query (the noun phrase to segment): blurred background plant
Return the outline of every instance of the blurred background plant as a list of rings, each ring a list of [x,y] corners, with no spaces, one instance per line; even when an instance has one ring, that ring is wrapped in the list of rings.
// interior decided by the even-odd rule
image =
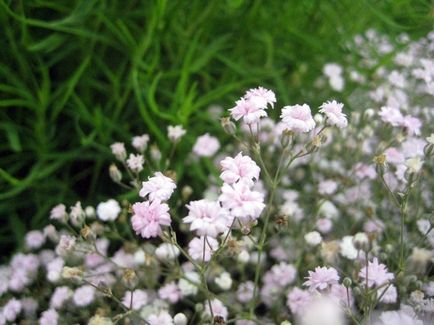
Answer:
[[[0,0],[0,153],[0,213],[2,224],[0,231],[0,244],[9,251],[20,246],[26,230],[47,224],[49,211],[56,203],[82,201],[89,204],[119,193],[108,177],[107,169],[112,158],[109,145],[116,141],[130,142],[131,136],[146,133],[167,155],[170,148],[166,134],[166,125],[182,124],[188,133],[178,153],[176,171],[187,183],[189,179],[183,168],[184,159],[196,137],[205,132],[222,133],[218,119],[208,112],[208,106],[216,104],[228,108],[243,89],[260,85],[272,88],[285,103],[320,103],[323,98],[315,98],[315,93],[308,93],[326,62],[340,62],[349,54],[343,44],[368,28],[374,28],[393,37],[405,32],[412,38],[420,37],[433,29],[434,7],[432,1],[410,0],[379,1],[347,0],[325,1],[254,1],[232,0],[198,1],[42,0]],[[353,91],[347,88],[340,98],[344,100]]]

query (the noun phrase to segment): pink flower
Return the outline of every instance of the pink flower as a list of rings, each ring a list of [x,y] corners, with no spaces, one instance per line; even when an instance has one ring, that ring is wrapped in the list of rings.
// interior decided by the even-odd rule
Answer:
[[[85,285],[76,289],[73,295],[73,300],[76,306],[80,307],[84,307],[89,305],[94,301],[95,297],[95,288],[89,285]]]
[[[214,155],[219,149],[220,148],[220,144],[217,138],[209,135],[208,133],[205,134],[197,138],[196,142],[193,147],[193,153],[200,157],[210,157]]]
[[[181,298],[182,295],[180,290],[174,281],[169,283],[161,287],[158,291],[158,296],[162,299],[166,300],[173,304],[177,303]]]
[[[172,325],[174,324],[173,319],[168,312],[163,310],[164,311],[160,311],[159,314],[152,314],[148,317],[147,321],[149,324],[150,325]]]
[[[33,230],[34,231],[30,231],[26,234],[25,239],[26,247],[29,249],[39,249],[45,242],[45,237],[43,233],[41,231]]]
[[[388,271],[386,265],[378,263],[378,259],[374,258],[372,262],[368,262],[368,266],[366,266],[360,270],[359,275],[362,285],[367,283],[368,287],[380,286],[394,279],[394,275]]]
[[[251,124],[258,123],[261,117],[266,117],[267,115],[266,111],[262,108],[258,106],[253,100],[249,100],[244,98],[239,99],[241,100],[236,101],[236,106],[230,109],[229,110],[233,119],[237,121],[243,118],[244,123]]]
[[[251,281],[246,281],[248,282],[244,282],[239,285],[237,291],[237,298],[240,302],[245,303],[246,303],[252,300],[253,299],[254,283]]]
[[[385,106],[382,106],[379,115],[383,122],[391,124],[393,126],[398,126],[402,123],[403,119],[403,117],[399,109]]]
[[[360,179],[366,178],[371,179],[375,179],[376,177],[376,171],[374,166],[365,164],[363,163],[357,163],[354,167],[354,171],[356,176]]]
[[[386,149],[384,153],[386,156],[386,161],[389,163],[399,165],[397,164],[402,164],[405,162],[405,158],[404,155],[395,148],[393,147],[389,147],[391,148]]]
[[[304,282],[303,286],[308,286],[310,291],[313,291],[318,289],[321,290],[327,289],[328,287],[338,283],[339,279],[339,276],[335,268],[329,267],[331,268],[325,267],[316,267],[314,271],[308,271],[309,275],[306,282]]]
[[[151,202],[147,201],[145,202],[135,203],[132,207],[134,213],[131,220],[133,228],[136,234],[140,234],[143,238],[157,237],[161,233],[161,226],[169,226],[171,222],[170,216],[168,212],[169,208],[167,204],[156,201]]]
[[[254,179],[258,180],[259,178],[260,169],[254,161],[248,156],[243,156],[241,152],[234,158],[227,157],[219,163],[221,164],[222,170],[220,177],[224,182],[228,184],[232,184],[238,181],[246,181],[250,183]]]
[[[296,287],[290,291],[287,296],[287,305],[293,314],[301,314],[304,310],[311,300],[311,294],[307,291],[303,290],[299,288]]]
[[[383,287],[377,290],[377,298],[380,299],[380,302],[388,304],[393,304],[397,302],[398,294],[396,287],[394,285],[390,285],[390,286]]]
[[[344,105],[341,103],[336,102],[338,101],[332,100],[334,101],[330,101],[323,103],[320,107],[320,108],[319,112],[325,114],[330,125],[335,125],[340,128],[344,128],[347,127],[348,123],[346,116],[347,115],[342,112],[342,109]]]
[[[422,325],[425,323],[421,320],[419,320],[414,312],[401,309],[403,310],[394,311],[390,311],[382,312],[379,318],[377,323],[374,324],[376,325],[393,325],[397,324],[402,325]]]
[[[6,319],[6,320],[10,322],[14,322],[20,313],[22,309],[22,303],[18,300],[16,298],[12,298],[4,305],[1,312]]]
[[[354,296],[353,298],[352,292],[350,288],[348,288],[348,296],[347,293],[347,288],[341,284],[337,284],[332,286],[330,292],[330,298],[332,299],[341,305],[345,307],[352,307],[354,303]],[[349,300],[348,298],[349,295]]]
[[[304,105],[285,106],[282,110],[281,118],[286,127],[286,129],[295,132],[308,132],[312,130],[315,126],[315,122],[312,117],[310,107],[306,104],[302,104]]]
[[[142,182],[142,188],[139,193],[140,197],[145,197],[149,195],[149,199],[153,201],[154,200],[164,201],[169,200],[173,192],[176,187],[176,185],[172,179],[163,175],[161,172],[156,172],[153,177],[149,177],[147,182]]]
[[[422,124],[421,120],[417,118],[410,115],[406,115],[403,119],[402,124],[407,130],[408,134],[411,135],[420,135],[421,131]]]
[[[142,153],[144,152],[147,147],[148,141],[149,143],[150,138],[148,134],[144,134],[140,136],[136,136],[132,138],[132,146],[138,151]]]
[[[187,217],[183,218],[183,223],[190,223],[190,230],[196,231],[198,235],[207,235],[215,238],[218,234],[222,233],[228,229],[230,221],[230,219],[226,210],[222,208],[218,202],[216,202],[205,200],[191,201],[187,206],[189,213]]]
[[[42,312],[41,316],[39,320],[39,324],[42,325],[57,325],[58,323],[59,315],[57,311],[53,309],[49,309],[43,312]]]
[[[144,162],[144,158],[143,155],[137,154],[138,155],[131,154],[130,155],[126,162],[129,169],[135,173],[138,173],[142,171],[143,169]]]
[[[50,300],[50,308],[59,309],[63,306],[66,301],[72,296],[72,292],[71,289],[66,286],[60,286],[62,287],[57,287],[53,293]]]
[[[332,194],[336,191],[338,186],[336,182],[332,180],[323,180],[325,181],[321,181],[318,186],[318,192],[323,195],[328,195]]]
[[[197,237],[190,241],[188,245],[188,252],[191,257],[195,260],[207,262],[211,259],[212,254],[216,251],[219,245],[217,240],[211,237],[203,237],[203,236],[199,238]]]
[[[223,207],[229,209],[232,216],[247,220],[259,218],[260,215],[265,206],[263,202],[264,198],[262,193],[250,190],[249,186],[243,182],[239,182],[232,185],[224,184],[221,190],[222,194],[220,195],[219,200],[222,203]]]
[[[122,303],[125,307],[130,308],[131,304],[131,298],[132,300],[132,309],[134,310],[138,310],[145,306],[148,302],[148,294],[143,290],[137,289],[132,292],[130,291],[126,291],[122,300]]]
[[[297,272],[295,268],[292,264],[288,264],[284,262],[274,265],[265,275],[269,274],[270,278],[268,279],[275,285],[279,287],[284,287],[293,282],[294,282]]]
[[[331,220],[327,218],[319,218],[316,223],[316,227],[320,232],[324,234],[329,233],[332,228],[333,225]]]
[[[227,309],[220,300],[216,299],[212,299],[210,303],[211,304],[211,308],[214,316],[221,316],[225,321],[228,315],[228,311]],[[211,315],[211,312],[210,307],[208,303],[205,303],[205,313],[209,315]]]
[[[265,108],[269,105],[273,108],[274,108],[274,104],[276,101],[276,97],[274,92],[265,88],[261,87],[260,87],[248,90],[244,96],[245,99],[250,100],[258,106],[258,107]]]
[[[50,215],[50,219],[55,220],[61,221],[65,221],[66,217],[67,217],[66,206],[63,204],[59,204],[52,208]]]
[[[118,142],[116,143],[115,143],[110,146],[113,154],[118,160],[123,161],[126,159],[127,155],[124,143]]]

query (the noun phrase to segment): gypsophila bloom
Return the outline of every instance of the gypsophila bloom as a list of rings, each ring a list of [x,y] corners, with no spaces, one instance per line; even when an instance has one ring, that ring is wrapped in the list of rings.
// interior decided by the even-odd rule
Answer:
[[[64,260],[59,257],[54,259],[47,264],[47,278],[49,281],[54,283],[60,280],[62,271],[64,266]]]
[[[319,245],[322,241],[322,238],[320,234],[316,231],[313,231],[306,234],[305,234],[304,238],[307,243],[311,246],[315,246]]]
[[[344,105],[342,103],[338,103],[338,102],[334,100],[332,101],[328,101],[322,104],[319,111],[320,112],[326,115],[328,123],[331,125],[335,125],[340,128],[344,128],[347,127],[348,123],[346,116],[342,111],[342,109]]]
[[[175,282],[170,282],[163,286],[158,290],[158,296],[162,299],[166,300],[173,304],[177,303],[181,298],[182,296],[181,292],[179,288],[176,284]]]
[[[268,104],[269,105],[273,108],[274,108],[274,104],[276,101],[276,97],[274,92],[268,89],[261,87],[257,87],[259,88],[255,88],[248,90],[244,96],[244,98],[251,101],[257,105],[259,107],[261,107],[266,108]]]
[[[92,303],[95,298],[95,288],[89,285],[85,285],[76,289],[74,293],[72,298],[75,305],[80,307],[84,307],[87,306]]]
[[[144,238],[156,237],[161,234],[161,226],[169,226],[171,222],[170,216],[168,212],[169,208],[167,204],[156,201],[148,202],[144,202],[136,203],[132,206],[133,211],[133,215],[131,219],[132,227],[136,233]]]
[[[20,313],[22,309],[22,303],[18,300],[16,298],[12,298],[4,305],[1,311],[1,312],[7,321],[14,322]]]
[[[67,254],[67,253],[72,251],[74,247],[76,242],[76,238],[72,236],[68,235],[61,235],[59,242],[56,248],[56,253],[61,256]]]
[[[214,316],[219,316],[226,320],[228,315],[229,314],[227,309],[220,300],[216,299],[212,299],[210,303],[211,304],[211,308]],[[205,313],[209,315],[211,315],[211,311],[208,302],[206,302],[205,305]]]
[[[418,173],[421,169],[423,165],[423,161],[418,157],[412,157],[414,158],[407,159],[405,163],[407,167],[409,172],[414,173]]]
[[[180,290],[183,297],[187,296],[194,295],[198,292],[198,284],[200,284],[200,277],[198,273],[191,271],[187,272],[185,272],[184,277],[186,278],[181,278],[178,283],[178,286]]]
[[[168,312],[163,310],[164,311],[160,311],[159,314],[154,314],[150,315],[147,319],[147,321],[149,324],[150,325],[174,325],[173,320],[169,313]]]
[[[111,149],[113,154],[118,160],[123,161],[126,159],[127,155],[124,143],[118,142],[115,143],[111,145]]]
[[[205,134],[197,138],[196,142],[194,145],[192,150],[194,154],[195,154],[199,157],[210,157],[214,155],[219,149],[220,148],[220,144],[217,138],[209,135],[208,133]]]
[[[71,223],[76,226],[81,226],[85,219],[85,213],[83,209],[80,201],[77,201],[75,205],[70,208],[70,212],[69,215]]]
[[[267,115],[266,111],[265,111],[264,107],[259,107],[254,101],[243,98],[239,99],[241,100],[236,101],[236,106],[230,109],[229,110],[233,119],[237,121],[242,118],[244,123],[250,125],[256,123],[258,123],[261,117],[266,117]]]
[[[394,285],[390,285],[379,289],[377,291],[377,298],[378,298],[380,302],[388,304],[393,304],[397,302],[398,295],[396,287]]]
[[[173,192],[176,188],[176,185],[172,179],[163,175],[161,172],[156,172],[153,177],[149,177],[147,181],[142,183],[142,188],[139,193],[140,196],[143,197],[149,196],[149,200],[155,200],[164,201],[169,200]]]
[[[181,127],[183,126],[179,125],[175,125],[177,126],[168,126],[167,131],[169,140],[174,143],[178,142],[186,133],[186,130]]]
[[[109,199],[108,201],[99,203],[97,207],[97,211],[96,212],[99,219],[103,221],[112,221],[116,220],[118,216],[121,211],[121,207],[117,201],[113,199]]]
[[[126,291],[122,300],[122,304],[129,309],[131,305],[133,310],[138,310],[145,306],[148,302],[148,294],[143,290],[137,289],[133,291]]]
[[[207,200],[191,201],[187,206],[189,213],[187,217],[183,218],[183,223],[190,223],[190,230],[196,231],[199,236],[204,235],[215,237],[219,234],[227,230],[231,221],[227,211],[221,207],[219,203]]]
[[[212,254],[216,251],[219,245],[217,240],[211,237],[199,237],[194,238],[189,242],[188,247],[188,252],[191,257],[195,260],[207,262],[211,259]]]
[[[220,195],[219,200],[224,208],[229,209],[232,216],[247,220],[253,219],[254,220],[258,218],[265,207],[264,201],[263,193],[251,190],[247,183],[239,182],[232,185],[224,184],[221,190],[222,194]]]
[[[296,287],[290,291],[287,296],[287,305],[293,314],[298,314],[302,313],[311,300],[311,294],[307,291]]]
[[[316,267],[314,271],[308,271],[309,275],[306,279],[308,280],[303,283],[304,286],[308,286],[310,291],[320,290],[324,290],[333,285],[338,284],[339,276],[335,268],[329,267]]]
[[[246,181],[250,183],[254,180],[259,180],[260,167],[248,156],[243,156],[241,152],[234,158],[228,156],[219,163],[222,169],[222,174],[221,172],[220,177],[226,184],[232,184],[239,181]]]
[[[385,106],[384,106],[382,107],[381,108],[381,112],[380,110],[379,115],[383,121],[383,122],[391,124],[393,126],[398,126],[402,123],[403,119],[403,117],[399,109]]]
[[[30,249],[39,249],[45,242],[45,237],[43,233],[40,231],[34,230],[29,232],[28,232],[25,237],[25,243],[27,248]]]
[[[148,134],[144,134],[140,136],[134,136],[132,139],[132,146],[138,151],[142,153],[146,150],[150,138]]]
[[[172,260],[176,259],[179,255],[180,254],[180,250],[174,245],[169,243],[162,243],[156,248],[155,253],[158,259],[162,260],[163,261]]]
[[[71,298],[72,294],[72,290],[66,286],[62,286],[60,287],[56,287],[56,288],[53,293],[50,300],[50,308],[59,309],[63,306],[65,302]]]
[[[303,133],[311,131],[315,126],[315,122],[311,114],[310,107],[306,104],[302,104],[304,105],[285,106],[282,110],[281,118],[287,130],[292,131],[297,133],[302,131]]]
[[[344,257],[349,258],[347,259],[353,260],[357,258],[358,252],[353,243],[353,236],[344,236],[340,244],[340,254]]]
[[[231,288],[233,280],[232,282],[232,279],[230,273],[226,272],[222,272],[219,276],[215,278],[215,283],[223,290],[228,290]]]
[[[52,209],[50,213],[50,219],[60,221],[65,221],[67,216],[66,207],[64,204],[59,204],[52,208]]]
[[[141,172],[143,169],[144,162],[144,158],[143,155],[139,154],[135,155],[134,154],[130,154],[130,155],[126,162],[128,167],[132,172],[137,173]]]
[[[41,316],[39,320],[39,324],[42,325],[57,325],[58,323],[59,315],[56,310],[52,309],[50,309],[43,312],[42,312]]]
[[[336,182],[332,180],[323,180],[325,181],[321,181],[318,186],[318,192],[323,195],[328,195],[332,194],[336,191],[338,186]]]
[[[405,325],[422,325],[425,323],[417,318],[413,311],[414,310],[399,310],[397,311],[390,311],[382,312],[380,316],[378,321],[374,324],[377,325],[396,325],[400,324]]]
[[[378,259],[374,258],[372,262],[369,261],[367,266],[363,267],[360,271],[358,276],[362,279],[361,282],[362,284],[366,284],[370,287],[376,286],[380,286],[394,279],[394,275],[388,271],[386,265],[378,263]]]

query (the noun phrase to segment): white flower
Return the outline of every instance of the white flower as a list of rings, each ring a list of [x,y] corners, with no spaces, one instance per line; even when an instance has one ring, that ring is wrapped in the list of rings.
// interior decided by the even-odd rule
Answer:
[[[179,313],[175,315],[173,319],[175,325],[187,325],[188,321],[186,315],[182,313]]]
[[[322,238],[319,232],[315,231],[313,231],[306,234],[305,234],[304,238],[309,245],[311,246],[315,246],[319,245],[322,241]]]
[[[432,133],[428,138],[427,136],[426,140],[429,144],[434,145],[434,133]]]
[[[159,245],[155,251],[156,256],[162,261],[173,260],[179,256],[180,252],[178,248],[174,245],[169,243],[163,243]]]
[[[222,290],[226,290],[225,291],[230,289],[232,285],[232,280],[231,275],[227,272],[222,272],[216,279],[215,277],[215,282]]]
[[[140,197],[145,197],[149,195],[149,200],[155,200],[164,201],[169,200],[176,186],[174,182],[171,178],[165,176],[160,172],[156,172],[153,177],[149,177],[147,181],[142,183],[142,188],[139,193]]]
[[[342,256],[347,258],[351,260],[353,260],[357,258],[358,252],[353,243],[353,236],[344,236],[340,244],[340,252]]]
[[[126,162],[129,169],[135,173],[138,173],[142,171],[143,170],[144,160],[144,156],[139,154],[136,155],[132,154],[131,153],[127,161]]]
[[[178,142],[186,133],[186,130],[181,127],[183,126],[179,125],[175,125],[177,126],[168,126],[167,130],[168,132],[168,139],[174,143]]]
[[[414,157],[406,160],[406,165],[410,173],[418,173],[421,169],[423,165],[423,161],[418,157]]]
[[[342,109],[344,105],[341,103],[336,102],[338,101],[332,100],[334,101],[330,101],[323,103],[320,107],[319,113],[320,112],[324,114],[325,114],[330,125],[335,125],[340,128],[345,128],[348,124],[346,116],[342,111]]]
[[[144,152],[150,139],[149,135],[145,134],[144,134],[140,136],[136,136],[132,138],[132,146],[138,151],[142,153]]]
[[[97,215],[100,220],[105,221],[115,221],[121,211],[121,207],[117,201],[113,199],[109,199],[109,200],[105,202],[101,202],[97,207]]]
[[[182,278],[179,281],[178,286],[181,292],[183,297],[187,296],[194,295],[198,292],[198,288],[197,286],[200,282],[200,277],[198,273],[194,272],[186,272],[184,275],[186,279]]]

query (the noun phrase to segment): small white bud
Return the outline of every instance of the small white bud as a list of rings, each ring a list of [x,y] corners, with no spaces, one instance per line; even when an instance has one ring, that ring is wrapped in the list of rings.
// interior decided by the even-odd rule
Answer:
[[[183,313],[179,313],[175,315],[173,319],[175,325],[186,325],[188,320],[187,321],[187,317]]]

